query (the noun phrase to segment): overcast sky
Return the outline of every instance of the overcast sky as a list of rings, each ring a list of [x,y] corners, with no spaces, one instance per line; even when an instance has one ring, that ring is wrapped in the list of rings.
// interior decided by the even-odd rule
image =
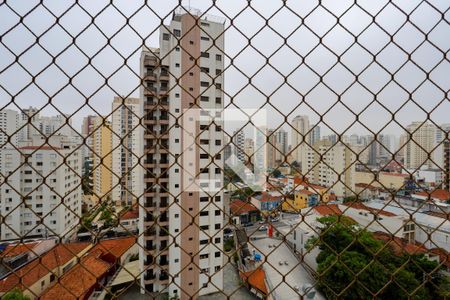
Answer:
[[[372,0],[357,1],[359,7],[351,1],[339,0],[322,1],[322,6],[316,7],[318,1],[288,0],[283,8],[283,1],[251,0],[251,8],[244,0],[217,0],[215,8],[209,0],[192,0],[181,3],[226,18],[225,53],[234,60],[225,73],[225,92],[233,98],[233,103],[240,108],[268,108],[269,126],[277,127],[284,122],[284,114],[290,120],[297,114],[308,114],[313,122],[320,122],[319,114],[324,114],[323,121],[340,134],[356,119],[353,113],[360,114],[359,120],[372,130],[376,132],[391,121],[391,112],[396,112],[395,119],[404,126],[415,120],[424,121],[429,113],[432,120],[439,124],[449,121],[450,105],[448,91],[450,87],[449,39],[450,0],[419,1],[405,0],[392,1]],[[173,10],[179,5],[179,1],[165,0],[145,1],[132,0],[110,1],[78,1],[44,0],[41,6],[38,1],[0,1],[0,105],[4,106],[13,101],[20,107],[41,107],[50,102],[58,109],[73,116],[74,124],[79,127],[83,116],[95,112],[86,106],[79,110],[87,102],[100,114],[110,113],[112,100],[115,95],[138,95],[140,50],[143,44],[157,48],[158,30],[162,18],[168,25]],[[345,133],[369,134],[362,126],[355,125]],[[383,133],[401,133],[400,126],[392,122]],[[48,107],[43,114],[54,114],[55,110]],[[321,122],[323,133],[331,133]],[[386,108],[375,102],[365,109],[375,98]],[[335,102],[339,99],[349,108]],[[253,86],[246,86],[250,77]],[[265,104],[269,96],[271,106]],[[19,16],[25,16],[21,25]],[[355,84],[355,77],[351,72],[359,76]]]

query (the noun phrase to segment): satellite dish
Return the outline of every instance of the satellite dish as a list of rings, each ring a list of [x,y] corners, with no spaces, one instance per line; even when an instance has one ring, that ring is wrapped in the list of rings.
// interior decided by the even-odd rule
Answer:
[[[314,299],[317,292],[316,291],[311,284],[304,284],[302,287],[303,293],[305,294],[305,298],[308,299]]]

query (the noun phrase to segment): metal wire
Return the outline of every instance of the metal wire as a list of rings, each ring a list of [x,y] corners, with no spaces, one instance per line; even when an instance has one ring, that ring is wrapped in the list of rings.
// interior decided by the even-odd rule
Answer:
[[[114,270],[122,269],[135,279],[116,292],[106,281],[96,281],[95,290],[105,290],[108,298],[123,298],[135,288],[153,298],[166,297],[169,289],[153,290],[154,271],[159,270],[157,281],[178,288],[180,298],[217,297],[240,299],[246,295],[245,288],[256,289],[252,279],[261,269],[250,269],[242,258],[252,249],[265,253],[262,269],[279,273],[280,280],[259,294],[277,299],[280,289],[287,289],[305,299],[312,288],[332,299],[388,298],[394,287],[405,299],[446,298],[450,293],[435,279],[445,275],[448,249],[441,249],[434,236],[449,219],[445,204],[436,206],[434,213],[442,215],[442,222],[430,230],[416,220],[416,214],[429,210],[433,189],[448,188],[449,166],[440,164],[434,154],[442,148],[448,153],[449,134],[437,115],[444,115],[449,106],[448,62],[449,3],[445,1],[416,1],[406,4],[399,1],[341,1],[307,1],[302,4],[285,1],[263,4],[256,1],[202,1],[201,12],[189,10],[199,20],[188,30],[179,34],[172,31],[167,22],[183,8],[182,0],[165,3],[111,1],[103,5],[74,1],[57,4],[46,0],[28,4],[6,0],[0,2],[0,17],[6,21],[0,28],[0,91],[3,113],[12,108],[25,118],[13,131],[1,125],[2,148],[13,149],[2,154],[1,192],[15,194],[18,204],[5,210],[7,198],[2,199],[2,229],[12,233],[3,242],[18,242],[11,247],[18,250],[22,242],[36,238],[30,233],[45,226],[45,237],[57,238],[57,243],[75,256],[80,254],[67,245],[78,235],[56,232],[47,223],[58,208],[65,207],[69,218],[78,218],[76,231],[92,233],[94,246],[106,240],[105,233],[90,226],[93,219],[99,216],[133,239],[142,263],[138,274],[128,271],[124,261],[115,262]],[[230,198],[243,197],[236,210],[244,209],[259,192],[245,188],[234,180],[235,174],[223,165],[229,150],[237,147],[249,165],[258,163],[257,144],[253,153],[245,152],[238,133],[256,128],[264,138],[263,146],[277,158],[269,170],[273,174],[288,167],[304,179],[313,179],[317,168],[325,169],[337,180],[322,190],[316,185],[309,185],[311,191],[317,194],[319,207],[327,201],[324,196],[333,194],[339,182],[345,192],[341,217],[356,208],[371,212],[374,218],[359,230],[348,229],[353,240],[338,250],[325,239],[344,218],[339,217],[325,228],[309,218],[315,205],[299,211],[292,203],[292,191],[288,192],[266,173],[265,180],[272,190],[280,193],[283,201],[271,214],[290,209],[298,214],[298,222],[289,224],[283,232],[274,227],[277,244],[264,251],[254,238],[259,235],[257,230],[251,233],[235,223],[230,208],[215,201],[227,189],[235,188]],[[215,87],[220,95],[219,113],[235,110],[244,116],[239,125],[229,129],[227,122],[214,119],[193,137],[194,152],[207,153],[209,161],[205,168],[214,168],[227,184],[208,194],[209,212],[217,211],[219,229],[211,236],[199,221],[202,211],[194,213],[177,201],[190,187],[178,194],[168,187],[170,174],[176,169],[198,179],[203,170],[192,172],[181,158],[190,147],[174,152],[170,134],[178,130],[184,135],[192,133],[182,120],[198,109],[205,109],[202,98],[207,93],[197,93],[182,83],[184,79],[200,69],[200,57],[192,57],[192,66],[179,73],[165,66],[169,56],[178,51],[191,55],[187,40],[194,30],[200,30],[211,46],[204,53],[218,50],[224,63],[223,70],[202,72],[209,82],[207,88]],[[384,258],[395,242],[402,228],[394,230],[380,221],[390,206],[395,206],[408,216],[406,222],[427,233],[425,254],[430,256],[442,253],[436,266],[426,270],[409,252],[409,258],[397,264],[395,271]],[[203,273],[198,257],[204,245],[199,245],[198,253],[192,253],[177,241],[193,227],[197,227],[224,260],[222,265],[206,274],[209,286],[217,289],[217,295],[203,295],[201,286],[195,291],[176,280],[192,266]],[[56,278],[41,291],[24,279],[30,271],[14,265],[2,256],[3,276],[16,276],[17,280],[9,289],[18,288],[35,299],[57,282],[73,298],[91,296],[78,294],[62,280],[69,273],[57,271],[46,262],[46,253],[27,248],[44,273],[52,273]],[[399,187],[388,186],[379,175],[393,163],[404,163],[402,155],[410,147],[416,147],[427,157],[409,169],[402,168],[407,180]],[[43,190],[51,190],[58,204],[45,214],[27,204],[28,199]],[[426,164],[432,164],[443,174],[441,184],[430,188],[416,179],[415,174]],[[426,199],[411,211],[397,194],[411,184],[426,192]],[[290,239],[297,229],[305,227],[316,236],[311,247],[300,254]],[[38,221],[25,231],[18,231],[8,221],[25,207]],[[364,197],[375,185],[389,195],[378,210],[363,207]],[[201,138],[211,127],[225,134],[218,153],[212,153]],[[170,232],[168,215],[175,207],[181,215],[190,216],[193,220],[176,234]],[[48,147],[59,161],[46,175],[33,159]],[[177,101],[166,97],[176,91],[192,99],[192,105],[178,115],[169,110],[168,105]],[[137,209],[144,229],[136,232],[118,222],[125,212]],[[273,261],[285,245],[299,260],[285,272]],[[335,258],[324,270],[311,265],[305,257],[320,249]],[[175,272],[169,270],[170,249],[176,247],[192,261]],[[390,234],[376,250],[361,241],[373,227]],[[50,112],[64,116],[58,128],[38,127],[33,119]],[[133,199],[123,211],[110,204],[113,190],[119,186]],[[13,141],[25,131],[43,135],[37,148],[24,147]],[[121,175],[106,161],[119,149],[131,163]],[[419,134],[426,125],[442,132],[442,139],[432,146],[425,145]],[[164,57],[153,46],[157,46],[160,30],[178,42]],[[26,191],[13,183],[25,169],[35,174],[39,181]],[[237,288],[217,286],[211,278],[223,271],[226,280],[240,268]],[[57,169],[67,169],[65,174],[75,181],[62,192],[52,186]],[[163,72],[170,83],[163,94],[147,83],[154,72]],[[199,19],[224,23],[223,33],[217,38],[202,30]],[[403,285],[402,271],[413,268],[424,275],[413,289]],[[90,142],[105,129],[117,143],[106,151]],[[373,176],[362,189],[356,190],[355,182],[346,179],[356,168]],[[70,130],[76,140],[73,147],[62,149],[53,142],[62,130]],[[298,134],[301,140],[287,149],[276,140],[281,129]],[[94,175],[109,176],[114,184],[100,194],[96,194],[91,181]],[[67,199],[74,195],[82,203],[81,186],[84,193],[99,200],[82,212]],[[356,247],[372,258],[362,265],[349,265],[346,255]],[[322,148],[309,138],[319,126],[335,136]],[[315,283],[304,290],[287,278],[302,269]],[[385,144],[383,138],[392,129],[404,134],[403,144],[395,149]],[[346,137],[356,129],[372,139],[359,148],[352,147]],[[298,114],[309,114],[315,121],[305,132],[293,125],[292,119]],[[352,161],[338,170],[328,157],[340,148]],[[87,134],[79,132],[74,123],[89,114],[98,118]],[[386,155],[375,171],[363,156],[377,148]],[[119,113],[137,121],[125,129],[115,128],[109,123]],[[69,160],[82,161],[82,150],[95,162],[85,175]],[[389,274],[384,283],[366,286],[373,267]],[[326,276],[340,270],[351,277],[341,286],[333,286]],[[224,231],[227,227],[233,230],[235,247],[225,252]],[[7,152],[21,154],[15,168],[5,172]],[[145,71],[145,62],[137,58],[145,47],[148,58],[155,57],[150,74]],[[141,91],[141,112],[131,109],[126,99],[135,96]],[[255,119],[260,111],[268,111],[268,129],[257,125]],[[77,265],[95,278],[100,276],[83,261],[88,257],[77,258]],[[308,152],[313,159],[309,164],[293,159],[297,151]],[[127,186],[134,175],[144,180],[141,192]],[[118,98],[117,106],[109,112],[103,97]],[[156,215],[150,203],[153,192],[160,196]],[[146,236],[159,235],[160,244],[147,244]],[[128,142],[137,136],[142,144],[141,152]],[[417,242],[409,241],[399,246],[404,250]],[[153,154],[164,155],[166,159],[154,162]],[[218,39],[226,39],[226,48],[220,49]],[[291,188],[298,189],[306,183],[302,180]],[[158,119],[159,114],[167,116],[167,124]],[[113,249],[102,249],[103,254],[112,254]],[[424,288],[436,292],[424,296]],[[154,94],[152,102],[146,101],[149,94]],[[414,127],[407,127],[413,121],[420,122]],[[26,110],[32,104],[37,110]]]

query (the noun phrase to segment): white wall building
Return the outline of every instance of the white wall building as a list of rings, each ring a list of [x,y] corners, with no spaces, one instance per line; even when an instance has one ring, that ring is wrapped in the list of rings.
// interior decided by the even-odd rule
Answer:
[[[81,182],[81,160],[79,151],[75,151],[72,144],[64,143],[62,135],[54,139],[51,145],[42,145],[37,142],[41,137],[37,136],[26,145],[20,145],[19,150],[8,148],[0,150],[4,159],[3,163],[0,168],[3,174],[9,174],[6,180],[0,187],[0,193],[2,201],[1,213],[4,218],[1,228],[1,239],[6,240],[36,236],[58,236],[66,238],[71,238],[69,232],[78,225],[81,214],[82,197]]]
[[[293,161],[302,162],[303,156],[303,152],[304,154],[306,148],[310,148],[305,144],[305,142],[309,143],[310,142],[308,133],[310,129],[310,124],[308,115],[298,115],[292,120],[291,125],[292,126],[291,133],[291,145]]]
[[[112,189],[112,199],[118,206],[130,206],[136,203],[138,199],[143,193],[143,170],[139,162],[143,155],[143,139],[144,131],[140,123],[143,116],[143,102],[138,98],[127,98],[115,97],[112,106],[112,120],[111,124],[112,132]]]

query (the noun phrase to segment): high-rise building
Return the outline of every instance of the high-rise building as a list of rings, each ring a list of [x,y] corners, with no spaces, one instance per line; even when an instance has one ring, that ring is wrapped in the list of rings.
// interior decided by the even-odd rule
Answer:
[[[130,206],[136,203],[143,193],[143,186],[142,177],[143,171],[140,162],[143,152],[143,138],[144,134],[143,127],[140,125],[140,121],[143,116],[143,106],[142,101],[138,98],[127,98],[115,97],[112,104],[112,120],[111,124],[112,132],[112,169],[113,173],[112,178],[112,200],[119,206]]]
[[[404,148],[405,163],[405,167],[409,169],[413,169],[425,167],[432,168],[436,166],[429,158],[429,153],[433,154],[433,149],[436,144],[436,126],[430,123],[414,122],[407,126],[408,136],[407,134],[408,139]]]
[[[93,119],[91,136],[92,138],[92,174],[93,192],[94,200],[106,200],[111,193],[112,189],[112,136],[111,123],[102,117],[98,116]]]
[[[330,187],[330,192],[334,192],[338,196],[344,197],[353,195],[352,191],[355,191],[355,184],[354,180],[355,170],[355,164],[356,156],[348,147],[341,143],[335,144],[333,147],[333,143],[329,141],[321,141],[312,146],[314,148],[308,147],[305,153],[306,158],[305,163],[302,164],[302,174],[307,177],[310,182],[316,184],[321,185],[326,187]]]
[[[244,148],[245,160],[246,164],[254,165],[253,164],[254,160],[255,146],[254,140],[250,138],[246,138],[244,141]]]
[[[292,127],[291,131],[292,153],[293,160],[300,163],[302,160],[302,154],[305,148],[308,148],[305,142],[309,142],[309,136],[310,126],[309,117],[306,115],[298,115],[293,119],[291,123]]]
[[[321,130],[320,126],[316,125],[311,129],[309,140],[310,145],[314,145],[317,142],[321,140]]]
[[[0,112],[0,148],[10,147],[10,148],[18,145],[18,135],[14,133],[18,130],[18,118],[19,116],[17,111],[8,109],[2,109]],[[2,161],[1,152],[0,154],[0,165]]]
[[[444,159],[443,168],[443,184],[445,189],[449,191],[450,191],[450,140],[446,139],[443,143],[443,155]]]
[[[140,251],[143,287],[148,292],[168,292],[170,297],[178,297],[182,299],[195,299],[199,296],[219,291],[223,288],[222,258],[223,240],[220,230],[223,226],[223,217],[220,209],[223,205],[223,173],[223,158],[220,152],[223,146],[222,122],[219,117],[212,122],[207,115],[215,115],[223,109],[223,87],[224,53],[224,21],[214,16],[201,16],[201,12],[180,10],[175,13],[170,24],[160,27],[160,49],[144,48],[141,57],[141,75],[145,82],[140,93],[144,100],[146,133],[144,137],[145,143],[145,192],[140,211],[142,235],[139,242],[146,247]],[[191,140],[191,136],[198,137],[198,142]],[[211,185],[217,190],[209,192]]]
[[[65,136],[60,135],[49,138],[48,144],[42,144],[42,136],[34,135],[31,139],[19,144],[19,150],[10,147],[1,149],[0,151],[3,158],[3,162],[0,167],[2,174],[9,174],[6,182],[0,186],[0,193],[2,201],[0,208],[3,219],[1,226],[1,240],[7,240],[21,238],[56,236],[70,239],[79,223],[79,217],[81,213],[82,198],[81,183],[81,161],[80,154],[75,145]]]
[[[244,144],[245,136],[243,130],[238,130],[234,132],[233,137],[233,145],[234,153],[239,161],[243,163],[245,162]]]

